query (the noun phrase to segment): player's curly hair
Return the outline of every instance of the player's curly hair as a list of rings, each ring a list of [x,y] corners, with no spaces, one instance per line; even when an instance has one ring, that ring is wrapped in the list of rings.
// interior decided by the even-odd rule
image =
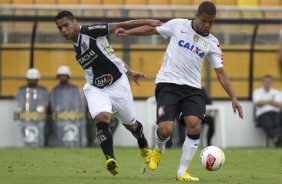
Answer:
[[[75,19],[74,14],[73,16],[72,12],[64,10],[64,11],[59,12],[55,17],[55,21],[58,21],[56,20],[61,19],[65,17],[69,19],[70,20],[71,20]]]
[[[203,13],[210,15],[216,15],[216,7],[212,2],[208,1],[205,1],[201,3],[198,8],[198,14],[201,15]]]

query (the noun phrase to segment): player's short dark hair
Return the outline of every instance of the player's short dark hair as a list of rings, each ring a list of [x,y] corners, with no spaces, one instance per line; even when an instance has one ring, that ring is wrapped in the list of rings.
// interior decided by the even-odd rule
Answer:
[[[59,19],[65,18],[65,17],[69,19],[70,20],[71,20],[75,19],[74,14],[73,16],[72,12],[68,11],[62,11],[58,13],[55,17],[55,21],[57,21]]]
[[[208,1],[205,1],[201,3],[198,8],[198,14],[201,15],[203,13],[210,15],[216,15],[216,7],[212,2]]]

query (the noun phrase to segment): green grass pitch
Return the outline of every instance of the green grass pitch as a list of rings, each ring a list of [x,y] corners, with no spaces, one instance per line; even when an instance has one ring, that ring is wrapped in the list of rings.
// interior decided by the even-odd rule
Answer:
[[[139,154],[139,150],[135,148],[115,148],[115,152],[118,162],[120,174],[116,176],[112,176],[105,168],[105,160],[99,148],[75,149],[41,148],[39,149],[24,149],[8,148],[6,149],[0,149],[0,184],[67,184],[75,183],[84,184],[145,184],[158,184],[181,183],[181,181],[176,181],[175,176],[181,153],[181,149],[168,149],[164,154],[158,169],[147,178],[142,175],[143,163]],[[225,149],[226,163],[219,171],[210,172],[205,170],[200,166],[198,158],[201,150],[200,148],[192,163],[190,168],[190,172],[201,179],[198,183],[229,184],[271,184],[282,183],[282,149]]]

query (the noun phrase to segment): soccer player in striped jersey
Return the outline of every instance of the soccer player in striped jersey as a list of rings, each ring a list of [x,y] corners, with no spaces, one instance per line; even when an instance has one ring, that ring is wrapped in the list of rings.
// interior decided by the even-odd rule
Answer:
[[[115,111],[118,118],[123,124],[133,135],[137,139],[138,145],[141,151],[141,156],[147,164],[152,152],[148,147],[148,144],[143,132],[143,127],[141,123],[136,120],[136,115],[134,109],[133,98],[128,79],[126,74],[131,77],[134,82],[138,84],[138,79],[148,79],[147,75],[132,70],[117,56],[108,41],[106,36],[115,32],[118,28],[129,29],[144,25],[155,26],[161,25],[161,22],[154,20],[135,20],[118,23],[107,23],[79,26],[79,24],[71,12],[67,11],[63,11],[56,14],[55,21],[58,29],[62,36],[72,41],[75,50],[77,63],[84,69],[85,73],[86,83],[83,89],[86,97],[90,113],[96,122],[96,141],[100,146],[106,158],[107,169],[114,175],[118,174],[118,169],[116,160],[113,149],[113,139],[109,128],[109,124],[111,120],[112,112]]]

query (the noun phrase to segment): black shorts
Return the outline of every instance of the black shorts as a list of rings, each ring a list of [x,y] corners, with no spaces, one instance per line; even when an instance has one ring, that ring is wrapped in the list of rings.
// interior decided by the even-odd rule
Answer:
[[[164,121],[175,121],[175,120],[181,111],[184,116],[194,115],[204,120],[205,111],[206,111],[205,95],[202,89],[195,88],[187,85],[179,85],[171,83],[159,83],[156,87],[155,93],[157,104],[157,113],[156,111],[157,119],[157,123]]]

